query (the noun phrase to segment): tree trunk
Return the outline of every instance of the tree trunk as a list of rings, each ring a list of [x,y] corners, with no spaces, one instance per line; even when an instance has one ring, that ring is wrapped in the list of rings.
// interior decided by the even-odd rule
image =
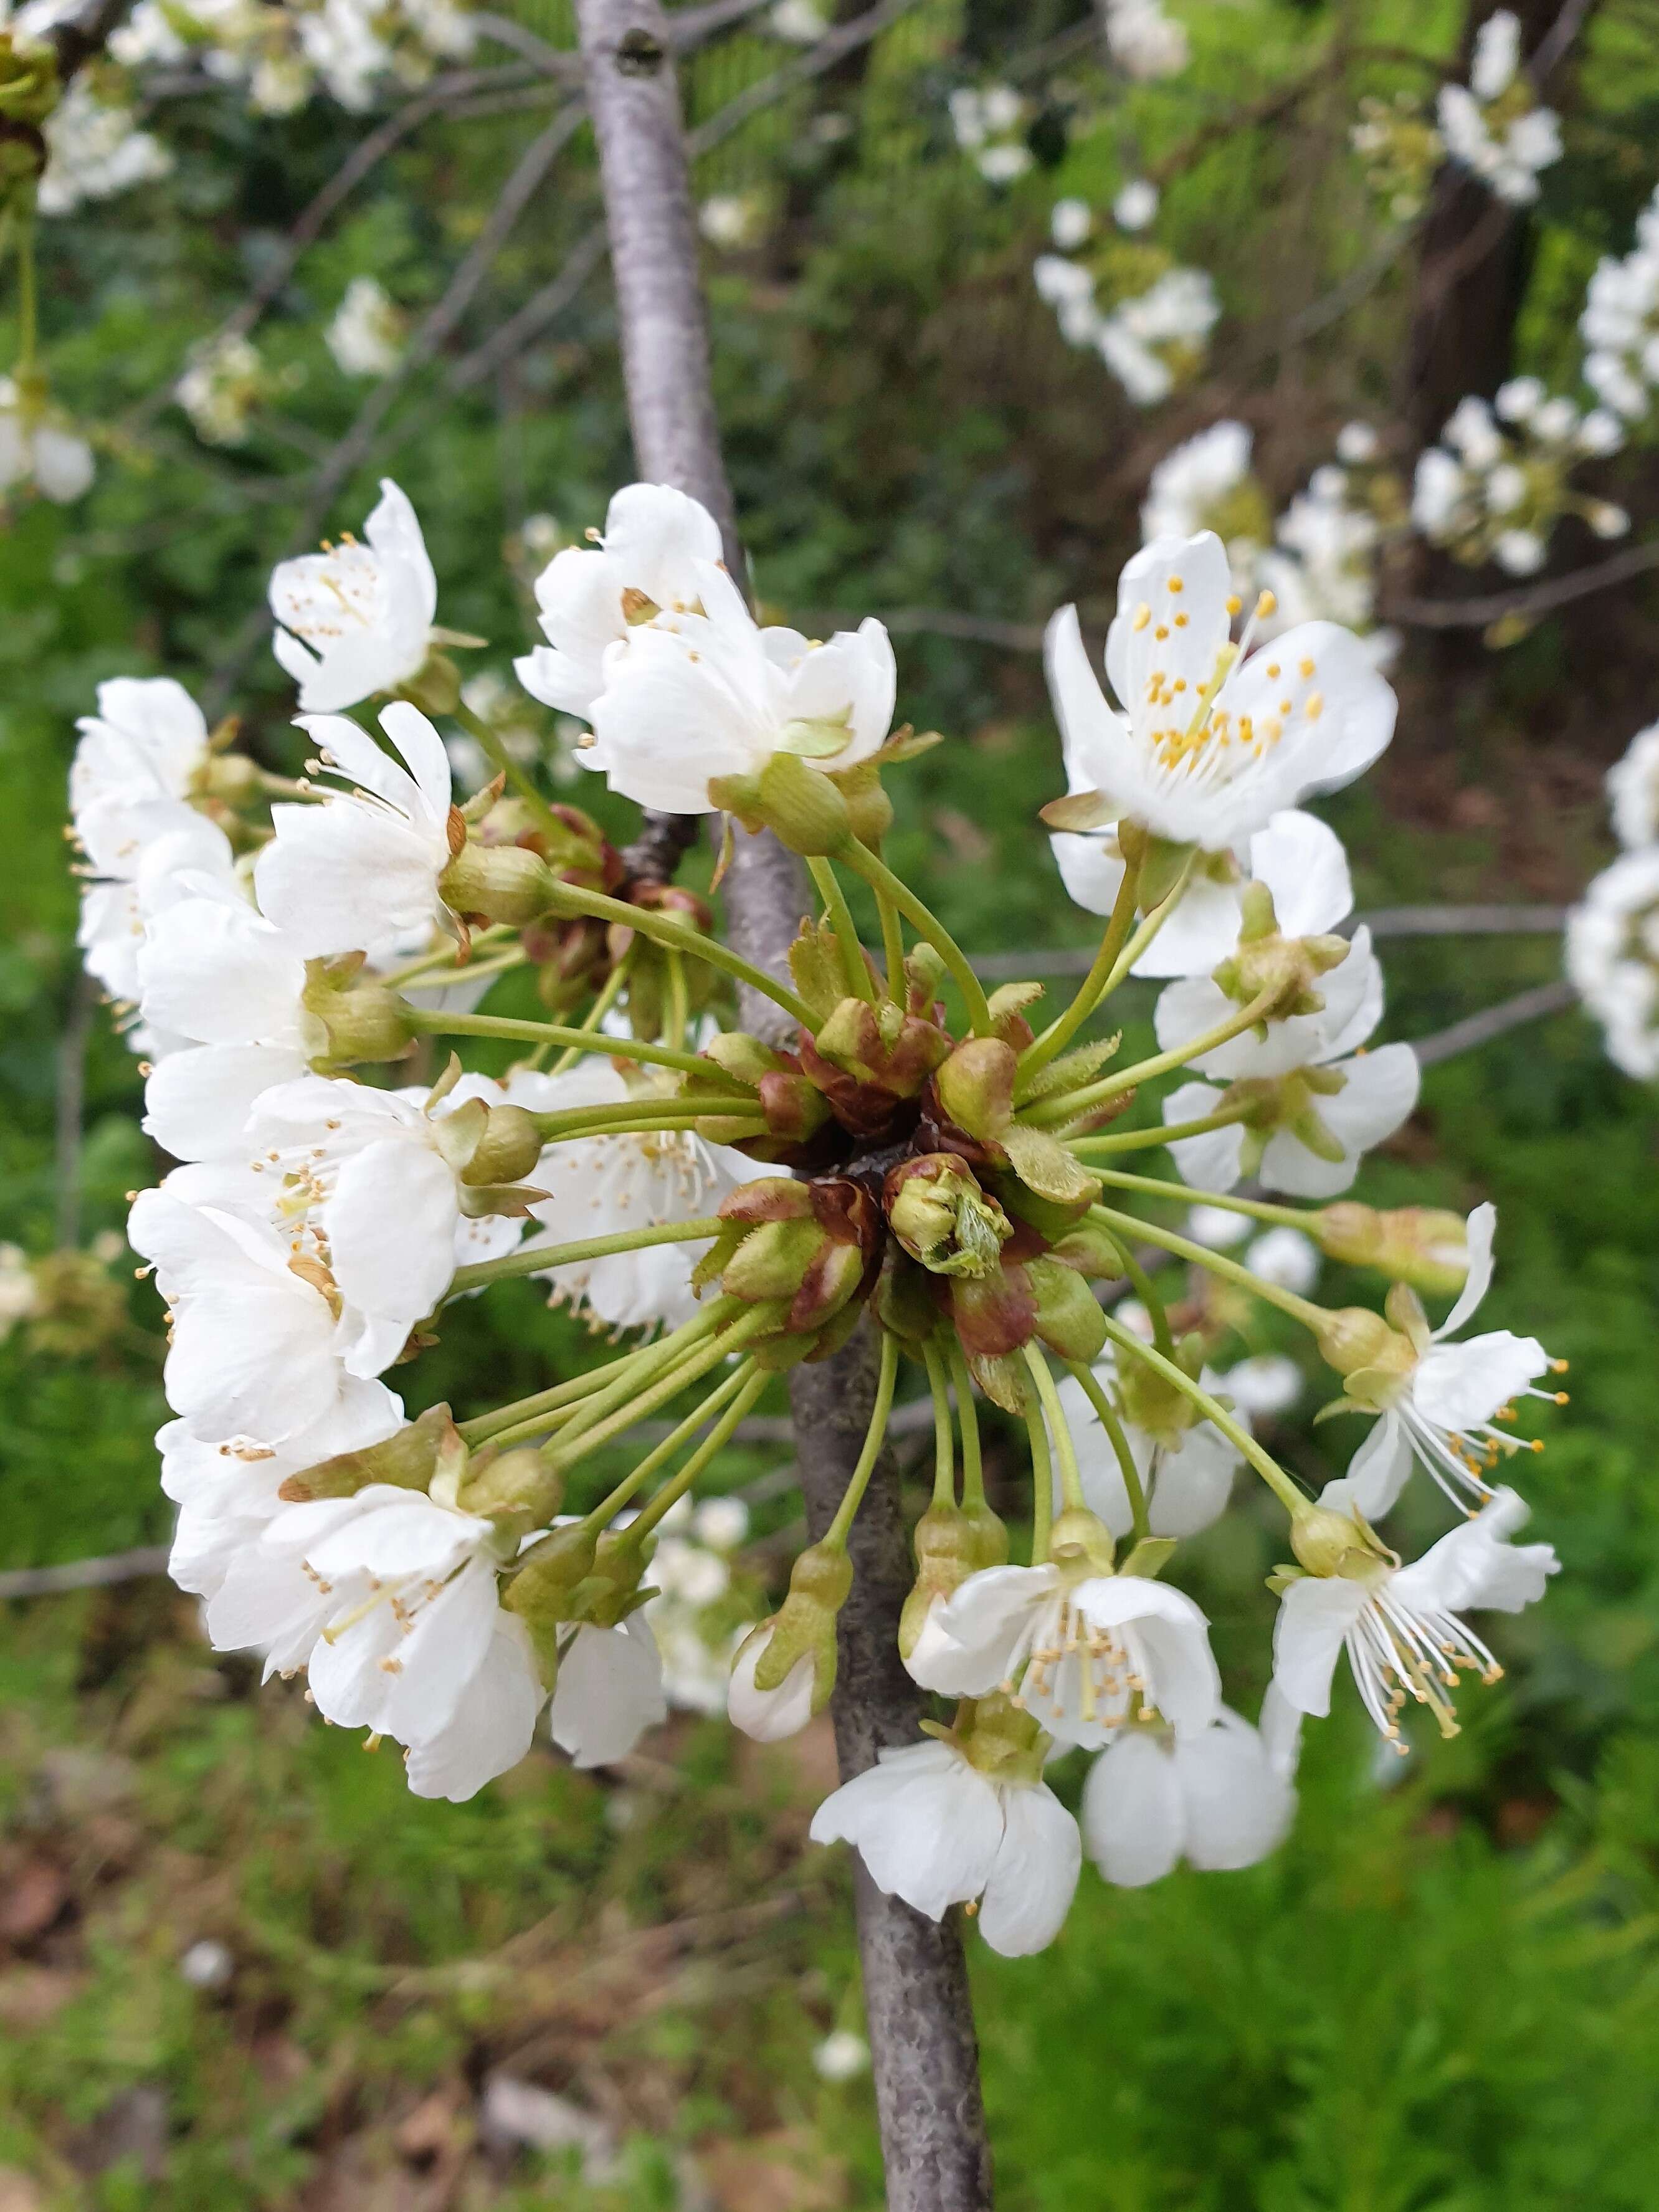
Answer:
[[[600,160],[635,457],[642,476],[691,492],[720,522],[730,570],[742,582],[746,573],[719,442],[684,132],[665,17],[658,0],[576,0]],[[854,1903],[890,2212],[986,2212],[991,2203],[990,2170],[966,1968],[956,1926],[933,1923],[877,1890],[857,1863]],[[884,1454],[849,1540],[856,1580],[839,1623],[839,1676],[832,1710],[842,1778],[866,1770],[883,1747],[916,1741],[921,1700],[898,1659],[896,1630],[912,1574],[893,1458]],[[875,1342],[866,1326],[833,1359],[793,1370],[791,1382],[802,1492],[813,1536],[826,1528],[857,1460],[875,1393]],[[739,837],[725,890],[733,943],[752,962],[780,975],[808,902],[802,866],[769,835]],[[745,992],[739,1012],[746,1028],[776,1042],[789,1026],[771,1001]],[[665,838],[664,817],[647,818],[647,836]]]

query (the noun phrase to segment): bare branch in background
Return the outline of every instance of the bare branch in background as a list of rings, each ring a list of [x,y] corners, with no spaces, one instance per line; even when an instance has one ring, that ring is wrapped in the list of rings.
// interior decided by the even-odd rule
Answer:
[[[1488,1043],[1511,1030],[1566,1011],[1577,1005],[1577,994],[1570,982],[1560,980],[1531,988],[1413,1043],[1413,1048],[1421,1066],[1431,1066]]]
[[[1375,938],[1401,938],[1498,935],[1554,935],[1564,927],[1569,909],[1559,906],[1494,904],[1491,905],[1405,905],[1358,913],[1340,927],[1346,933],[1364,924]],[[970,955],[976,972],[986,981],[1016,981],[1035,976],[1059,977],[1087,973],[1095,955],[1092,946]]]
[[[1611,588],[1659,568],[1659,539],[1624,549],[1606,560],[1524,589],[1459,599],[1438,600],[1405,597],[1390,602],[1380,611],[1382,619],[1391,623],[1442,629],[1483,628],[1498,622],[1515,619],[1528,622],[1601,590]]]

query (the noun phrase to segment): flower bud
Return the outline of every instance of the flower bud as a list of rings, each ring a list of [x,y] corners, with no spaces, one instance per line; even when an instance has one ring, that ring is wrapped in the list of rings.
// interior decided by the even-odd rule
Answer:
[[[751,1303],[788,1301],[784,1331],[793,1335],[817,1329],[844,1307],[858,1291],[878,1251],[881,1224],[875,1206],[863,1189],[841,1177],[824,1177],[802,1182],[781,1178],[760,1178],[731,1194],[718,1211],[726,1225],[693,1275],[698,1287],[718,1278],[723,1291]]]
[[[1044,1344],[1064,1358],[1091,1363],[1103,1352],[1107,1334],[1104,1316],[1097,1300],[1080,1275],[1062,1263],[1044,1255],[1024,1262],[1025,1272],[1036,1300],[1035,1333]]]
[[[558,880],[539,854],[518,845],[490,845],[470,837],[441,875],[437,890],[447,907],[470,921],[482,925],[500,924],[520,927],[533,922],[555,907]]]
[[[1381,1212],[1350,1200],[1328,1206],[1308,1221],[1326,1255],[1352,1264],[1368,1267],[1427,1292],[1451,1296],[1462,1289],[1468,1270],[1467,1228],[1462,1216],[1445,1209],[1412,1207]]]
[[[947,1152],[927,1154],[902,1162],[888,1173],[883,1199],[892,1231],[904,1249],[929,1272],[951,1276],[983,1276],[998,1266],[1000,1247],[1012,1233],[1012,1225],[997,1201],[982,1190],[972,1171],[958,1156]]]
[[[791,1577],[789,1593],[781,1611],[751,1632],[734,1658],[728,1701],[731,1719],[757,1741],[772,1741],[794,1733],[829,1703],[836,1674],[836,1619],[851,1588],[852,1567],[842,1547],[821,1542],[800,1554]]]
[[[1011,1122],[1018,1057],[1011,1046],[997,1038],[971,1038],[957,1046],[937,1072],[934,1082],[939,1101],[949,1118],[970,1136],[984,1141],[994,1141]]]
[[[313,958],[307,963],[307,980],[302,994],[302,1036],[313,1067],[320,1073],[332,1073],[362,1063],[392,1061],[406,1056],[414,1049],[415,1036],[408,1005],[396,992],[378,981],[356,982],[365,963],[362,953],[352,953],[332,959]]]
[[[468,1450],[456,1429],[447,1404],[434,1406],[382,1442],[335,1455],[311,1468],[288,1476],[277,1493],[285,1503],[295,1503],[353,1496],[368,1486],[380,1484],[427,1492],[436,1480],[457,1486],[468,1468]]]
[[[526,1109],[510,1103],[487,1106],[485,1127],[459,1177],[464,1184],[475,1187],[517,1183],[535,1170],[544,1147],[536,1118]]]

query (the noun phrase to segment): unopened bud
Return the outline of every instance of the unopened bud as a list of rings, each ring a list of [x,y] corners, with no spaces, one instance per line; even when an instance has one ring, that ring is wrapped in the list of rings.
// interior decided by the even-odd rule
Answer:
[[[983,1191],[971,1170],[957,1154],[933,1153],[907,1160],[889,1171],[883,1197],[892,1231],[904,1249],[929,1272],[951,1276],[984,1276],[998,1267],[1000,1248],[1012,1233],[1012,1225],[999,1203]]]
[[[1468,1272],[1467,1229],[1463,1217],[1451,1210],[1413,1207],[1382,1212],[1350,1200],[1328,1206],[1308,1221],[1327,1256],[1352,1264],[1368,1267],[1431,1294],[1454,1295],[1462,1288]]]
[[[971,1038],[957,1046],[939,1069],[934,1080],[940,1103],[950,1119],[969,1135],[982,1140],[994,1140],[1012,1121],[1018,1058],[1011,1045],[997,1038]]]
[[[384,1485],[426,1492],[437,1479],[457,1486],[468,1465],[467,1449],[455,1428],[448,1405],[441,1404],[429,1408],[388,1437],[374,1444],[343,1453],[286,1478],[278,1492],[283,1502],[296,1503],[353,1496],[370,1485]]]
[[[759,1741],[775,1741],[795,1732],[829,1703],[836,1673],[836,1617],[851,1589],[852,1568],[843,1548],[821,1542],[800,1554],[791,1576],[789,1594],[779,1613],[752,1632],[734,1659],[727,1705],[732,1720]]]
[[[1103,1312],[1083,1278],[1071,1267],[1045,1255],[1024,1262],[1024,1269],[1036,1300],[1035,1333],[1047,1346],[1064,1358],[1092,1364],[1104,1347],[1107,1333]]]
[[[507,1103],[488,1106],[484,1130],[459,1177],[464,1184],[477,1187],[517,1183],[532,1172],[540,1158],[544,1143],[535,1117],[525,1109]]]

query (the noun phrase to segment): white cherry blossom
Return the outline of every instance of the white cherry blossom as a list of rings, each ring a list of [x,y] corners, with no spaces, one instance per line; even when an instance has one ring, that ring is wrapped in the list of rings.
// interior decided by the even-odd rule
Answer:
[[[1105,1879],[1118,1887],[1140,1887],[1164,1877],[1183,1858],[1196,1869],[1218,1870],[1247,1867],[1267,1856],[1283,1838],[1295,1809],[1294,1790],[1279,1771],[1256,1729],[1224,1705],[1206,1728],[1184,1735],[1156,1727],[1127,1729],[1093,1763],[1085,1786],[1080,1816],[1085,1848]]]
[[[450,860],[451,770],[441,738],[427,718],[407,702],[393,702],[380,714],[380,726],[402,757],[401,767],[364,731],[342,715],[302,717],[300,723],[319,749],[325,766],[353,786],[317,802],[279,804],[272,807],[273,840],[260,854],[254,874],[260,910],[309,957],[373,949],[394,938],[422,940],[447,917],[437,884]]]
[[[97,687],[97,714],[79,718],[76,726],[81,734],[70,769],[70,805],[76,822],[93,815],[107,826],[113,809],[148,806],[159,801],[187,799],[210,759],[209,732],[202,711],[183,686],[172,678],[121,678],[108,679]]]
[[[155,1267],[157,1286],[169,1308],[172,1336],[163,1377],[167,1400],[193,1436],[210,1441],[246,1436],[274,1445],[320,1422],[335,1409],[349,1385],[334,1351],[336,1322],[327,1270],[305,1257],[296,1267],[292,1246],[272,1229],[218,1207],[192,1205],[167,1189],[140,1192],[129,1221],[129,1242]]]
[[[1606,780],[1613,829],[1620,842],[1626,850],[1634,851],[1659,843],[1659,721],[1638,732],[1619,762],[1609,770]]]
[[[1229,641],[1234,599],[1225,553],[1218,538],[1208,531],[1189,539],[1157,539],[1125,567],[1106,649],[1106,671],[1121,708],[1109,705],[1089,664],[1074,607],[1063,608],[1049,623],[1047,647],[1049,686],[1076,788],[1097,791],[1116,814],[1171,841],[1218,853],[1238,846],[1278,812],[1313,793],[1339,788],[1370,766],[1388,744],[1395,722],[1395,698],[1352,634],[1323,622],[1304,625],[1255,653],[1242,653]]]
[[[638,483],[618,491],[611,501],[605,531],[593,549],[568,547],[559,551],[537,580],[535,587],[541,623],[548,641],[514,663],[520,680],[532,696],[561,711],[586,719],[606,684],[607,654],[627,642],[641,625],[697,610],[703,568],[721,560],[721,538],[716,521],[697,501],[669,486]]]
[[[532,1179],[549,1196],[531,1205],[533,1243],[558,1245],[712,1216],[732,1190],[767,1170],[732,1148],[711,1144],[692,1130],[588,1135],[556,1141],[545,1148]],[[710,1246],[702,1241],[650,1247],[547,1270],[554,1291],[613,1328],[678,1327],[698,1311],[691,1273]],[[620,1103],[642,1094],[661,1097],[647,1077],[626,1078],[613,1061],[594,1056],[558,1077],[517,1070],[506,1085],[510,1101],[538,1114]]]
[[[337,713],[376,695],[393,693],[417,675],[428,656],[436,608],[436,580],[416,517],[407,497],[391,479],[382,479],[380,500],[365,524],[363,543],[349,536],[322,552],[281,562],[271,575],[270,605],[279,625],[272,641],[276,659],[300,686],[300,705],[307,713]]]
[[[843,770],[876,753],[890,732],[896,694],[896,670],[888,632],[873,617],[819,644],[789,629],[757,627],[726,572],[709,562],[696,562],[697,595],[704,611],[678,617],[672,627],[647,623],[606,657],[605,688],[590,708],[593,743],[579,755],[585,765],[604,773],[611,787],[645,805],[690,813],[714,811],[709,779],[758,772],[778,750],[796,752],[813,766]]]
[[[992,1948],[1006,1955],[1024,1955],[1045,1948],[1058,1932],[1071,1904],[1080,1865],[1081,1843],[1074,1820],[1042,1782],[995,1782],[979,1771],[955,1743],[933,1741],[881,1752],[877,1764],[831,1794],[813,1818],[810,1833],[819,1844],[844,1840],[858,1850],[875,1885],[937,1922],[951,1904],[980,1899],[976,1926]]]
[[[733,1723],[752,1739],[765,1742],[780,1741],[799,1732],[811,1719],[817,1684],[816,1662],[809,1650],[790,1668],[782,1682],[769,1691],[757,1686],[755,1673],[770,1643],[774,1626],[769,1624],[750,1633],[734,1656],[727,1691],[727,1710]]]
[[[1143,1575],[1078,1573],[1052,1564],[1036,1567],[1002,1566],[974,1572],[927,1620],[906,1664],[915,1680],[945,1695],[980,1696],[1012,1682],[1015,1700],[1059,1741],[1101,1747],[1138,1711],[1156,1711],[1179,1729],[1203,1726],[1219,1703],[1219,1683],[1203,1613],[1186,1595]]]
[[[1370,1520],[1384,1514],[1399,1497],[1417,1458],[1455,1503],[1462,1493],[1485,1498],[1492,1494],[1485,1477],[1502,1455],[1526,1448],[1498,1425],[1518,1396],[1553,1397],[1532,1387],[1553,1364],[1539,1340],[1498,1330],[1452,1342],[1474,1314],[1492,1282],[1496,1209],[1488,1202],[1470,1214],[1467,1231],[1468,1274],[1455,1303],[1440,1326],[1431,1331],[1413,1301],[1397,1293],[1390,1313],[1402,1312],[1416,1358],[1401,1376],[1375,1373],[1365,1377],[1366,1403],[1377,1406],[1381,1416],[1350,1464],[1346,1477],[1355,1505]]]
[[[1566,974],[1587,1006],[1602,1025],[1607,1054],[1616,1066],[1638,1081],[1659,1076],[1659,844],[1626,852],[1590,881],[1582,902],[1569,915],[1565,943]]]
[[[1121,1402],[1116,1406],[1147,1503],[1150,1534],[1182,1539],[1214,1523],[1226,1509],[1242,1455],[1208,1420],[1193,1419],[1190,1401],[1160,1385],[1135,1395],[1133,1407]],[[1131,1504],[1116,1452],[1081,1384],[1068,1376],[1059,1384],[1059,1395],[1077,1455],[1085,1503],[1120,1540],[1129,1536],[1133,1524]],[[1117,1363],[1110,1352],[1095,1364],[1095,1373],[1109,1396],[1116,1396],[1118,1380]],[[1213,1395],[1225,1390],[1222,1377],[1206,1368],[1200,1377],[1200,1386]],[[1251,1425],[1248,1412],[1236,1415],[1247,1432]]]
[[[1170,1148],[1182,1177],[1199,1188],[1225,1191],[1251,1171],[1267,1187],[1311,1199],[1334,1196],[1351,1186],[1364,1153],[1399,1128],[1416,1105],[1421,1073],[1411,1047],[1401,1043],[1360,1052],[1382,1014],[1382,980],[1365,928],[1360,928],[1346,958],[1319,980],[1323,1012],[1269,1021],[1265,1041],[1249,1031],[1195,1057],[1194,1066],[1238,1090],[1250,1108],[1250,1125],[1240,1122],[1171,1142]],[[1169,985],[1157,1006],[1157,1033],[1164,1050],[1176,1049],[1221,1023],[1236,1006],[1211,979],[1194,978]],[[1162,1107],[1167,1126],[1203,1118],[1220,1109],[1228,1093],[1205,1082],[1188,1082],[1166,1096]]]
[[[662,1666],[650,1623],[637,1611],[615,1628],[581,1623],[562,1647],[550,1711],[551,1737],[580,1769],[610,1765],[627,1757],[645,1729],[659,1724],[668,1717]]]
[[[1526,1504],[1512,1491],[1500,1488],[1474,1518],[1451,1530],[1414,1563],[1400,1567],[1380,1557],[1364,1561],[1363,1572],[1297,1577],[1285,1589],[1275,1631],[1274,1687],[1290,1709],[1316,1717],[1328,1714],[1335,1662],[1344,1649],[1366,1711],[1385,1737],[1401,1747],[1398,1716],[1409,1699],[1428,1706],[1444,1735],[1456,1732],[1450,1693],[1465,1671],[1491,1680],[1501,1672],[1491,1651],[1460,1616],[1468,1608],[1517,1611],[1540,1598],[1559,1563],[1548,1544],[1512,1545],[1507,1540],[1529,1517]],[[1351,1486],[1341,1481],[1326,1486],[1320,1504],[1336,1513],[1352,1510]],[[1355,1559],[1364,1559],[1357,1528]]]

